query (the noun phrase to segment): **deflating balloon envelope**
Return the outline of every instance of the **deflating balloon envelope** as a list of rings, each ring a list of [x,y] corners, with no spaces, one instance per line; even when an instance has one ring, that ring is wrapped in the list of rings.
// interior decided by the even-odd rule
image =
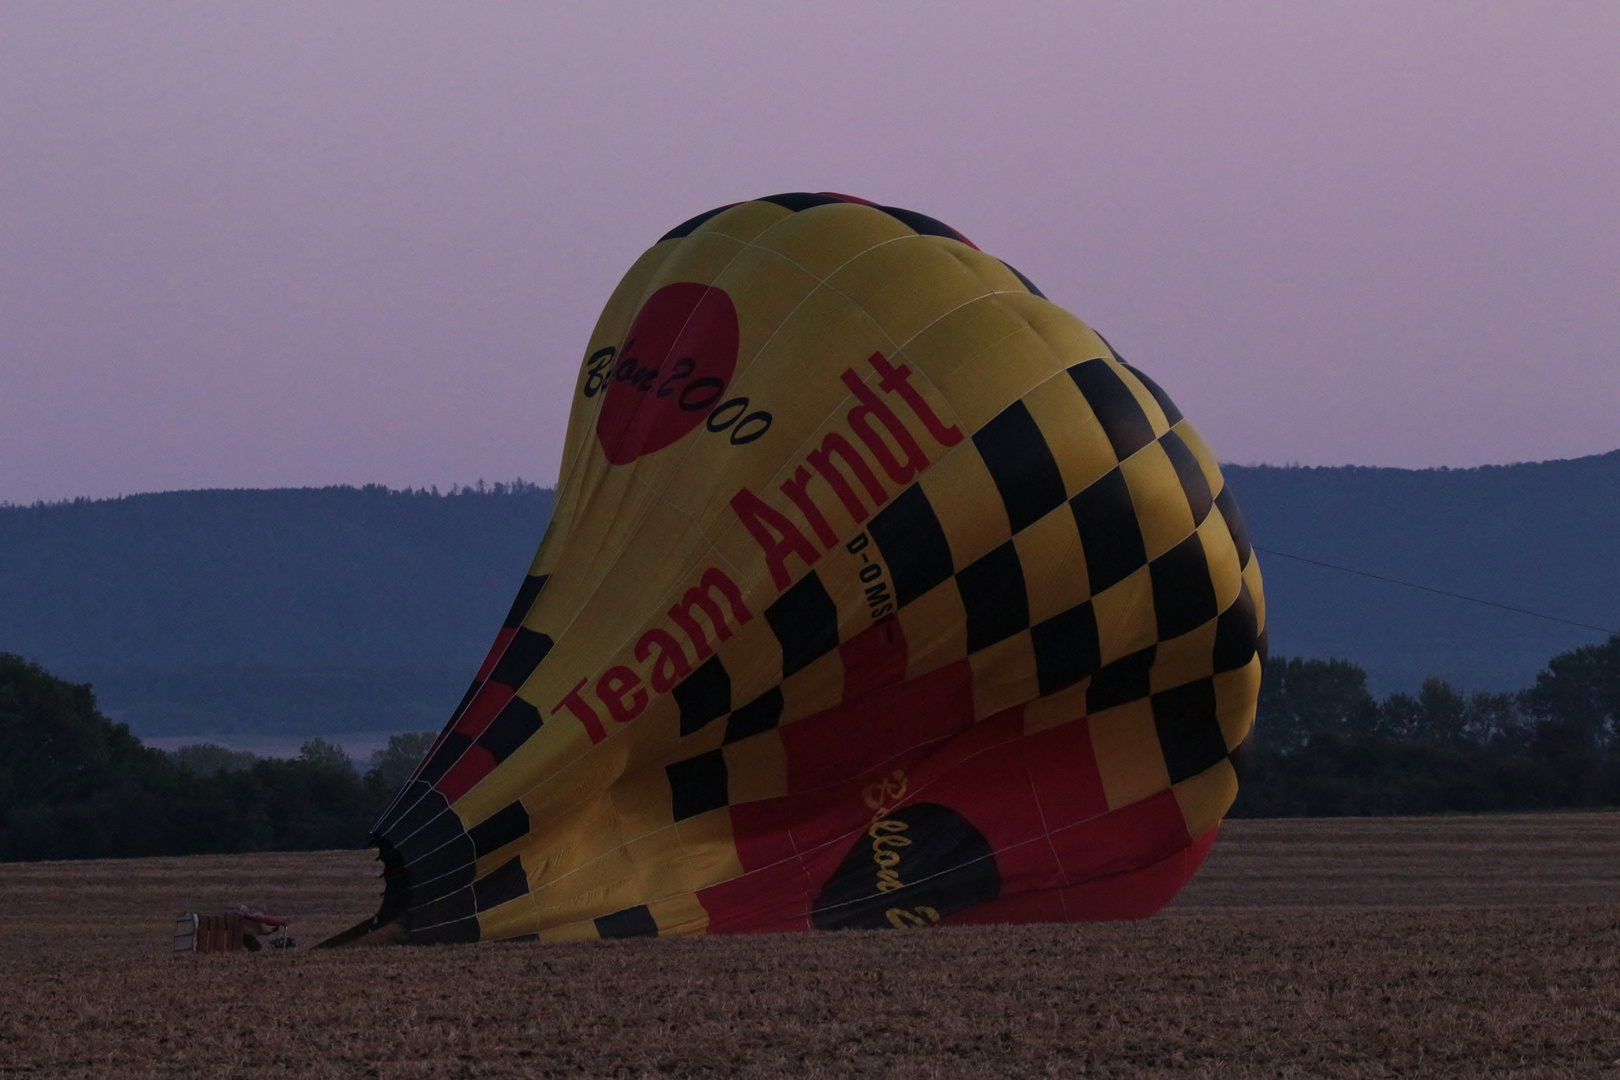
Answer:
[[[1210,450],[1161,388],[1014,270],[937,220],[845,196],[789,194],[729,206],[683,223],[632,265],[603,310],[579,368],[554,519],[487,660],[437,743],[376,828],[387,884],[380,912],[342,938],[445,942],[535,936],[548,939],[1144,917],[1160,908],[1196,870],[1237,790],[1230,755],[1252,726],[1264,643],[1261,580],[1240,516]]]

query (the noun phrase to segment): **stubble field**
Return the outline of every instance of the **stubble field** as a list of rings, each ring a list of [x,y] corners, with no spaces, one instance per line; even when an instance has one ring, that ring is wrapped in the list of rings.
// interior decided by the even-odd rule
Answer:
[[[1468,818],[1229,822],[1202,873],[1168,910],[1148,922],[551,945],[535,943],[174,957],[166,950],[173,915],[250,901],[297,914],[295,934],[305,946],[371,912],[379,888],[368,852],[0,865],[0,1076],[502,1077],[1515,1076],[1620,1076],[1620,813]]]

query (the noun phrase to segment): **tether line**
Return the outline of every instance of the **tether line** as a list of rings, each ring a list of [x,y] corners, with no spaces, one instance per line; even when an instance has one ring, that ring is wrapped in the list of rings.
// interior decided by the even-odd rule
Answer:
[[[1580,622],[1412,582],[1392,577],[1253,545],[1254,549],[1263,553],[1381,581],[1490,607],[1606,634],[1614,635],[1620,632],[1613,629]]]

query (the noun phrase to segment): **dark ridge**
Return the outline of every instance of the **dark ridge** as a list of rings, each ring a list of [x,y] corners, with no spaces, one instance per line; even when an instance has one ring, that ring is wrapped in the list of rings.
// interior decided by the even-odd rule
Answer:
[[[1409,469],[1358,467],[1225,466],[1223,470],[1254,545],[1599,626],[1620,626],[1620,451],[1590,457],[1462,469]],[[1350,659],[1366,668],[1374,692],[1413,691],[1429,676],[1442,677],[1465,689],[1510,690],[1528,685],[1549,656],[1601,641],[1603,635],[1259,553],[1265,584],[1266,638],[1273,654]]]

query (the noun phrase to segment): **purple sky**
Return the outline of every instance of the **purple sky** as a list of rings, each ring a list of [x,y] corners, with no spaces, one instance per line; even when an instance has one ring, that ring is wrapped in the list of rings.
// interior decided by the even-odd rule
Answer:
[[[771,3],[637,5],[362,2],[231,4],[9,1],[0,6],[0,501],[201,487],[555,479],[575,365],[601,306],[632,259],[672,225],[711,206],[784,190],[834,189],[932,214],[1020,269],[1167,387],[1227,461],[1455,465],[1583,455],[1620,448],[1620,10],[1612,2],[1255,4]]]

